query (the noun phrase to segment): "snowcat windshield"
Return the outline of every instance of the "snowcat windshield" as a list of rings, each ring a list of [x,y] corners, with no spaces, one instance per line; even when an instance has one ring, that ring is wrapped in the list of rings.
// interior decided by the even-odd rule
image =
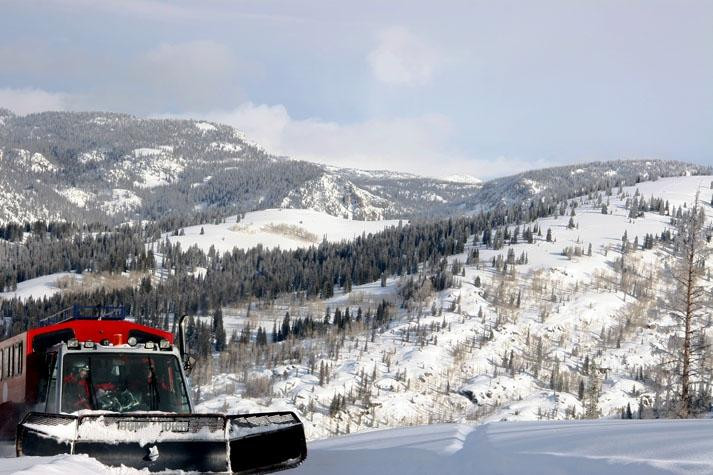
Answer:
[[[78,353],[65,355],[63,361],[61,412],[68,413],[83,410],[103,410],[117,412],[156,411],[179,413],[190,413],[188,397],[180,369],[178,358],[172,354]]]

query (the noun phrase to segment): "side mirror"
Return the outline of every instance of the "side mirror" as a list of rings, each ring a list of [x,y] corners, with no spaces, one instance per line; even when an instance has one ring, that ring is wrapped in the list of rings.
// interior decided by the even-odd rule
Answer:
[[[184,359],[187,353],[185,331],[184,324],[186,319],[188,318],[188,315],[184,315],[180,317],[178,328],[178,341],[179,351],[182,359]]]
[[[193,355],[187,354],[183,356],[183,367],[184,371],[187,376],[190,376],[191,373],[194,367],[195,367],[196,359]]]

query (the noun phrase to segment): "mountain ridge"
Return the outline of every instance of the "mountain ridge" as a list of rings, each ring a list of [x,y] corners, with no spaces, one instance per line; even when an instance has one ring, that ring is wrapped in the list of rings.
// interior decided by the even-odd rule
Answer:
[[[598,162],[531,171],[478,183],[474,179],[433,178],[386,170],[360,170],[319,164],[270,155],[231,126],[202,120],[141,118],[119,113],[91,112],[47,112],[18,116],[4,108],[0,113],[0,221],[68,220],[116,223],[131,220],[179,219],[188,222],[216,220],[232,215],[267,208],[307,208],[350,219],[440,218],[469,213],[496,206],[578,193],[585,190],[665,176],[711,173],[710,167],[679,162],[654,160]]]

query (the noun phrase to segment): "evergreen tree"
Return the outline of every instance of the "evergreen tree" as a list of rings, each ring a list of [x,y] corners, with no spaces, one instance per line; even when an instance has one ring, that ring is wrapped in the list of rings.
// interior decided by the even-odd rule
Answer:
[[[219,305],[215,311],[213,315],[213,321],[212,323],[215,340],[215,349],[218,353],[224,350],[226,346],[226,333],[224,329],[222,309]]]

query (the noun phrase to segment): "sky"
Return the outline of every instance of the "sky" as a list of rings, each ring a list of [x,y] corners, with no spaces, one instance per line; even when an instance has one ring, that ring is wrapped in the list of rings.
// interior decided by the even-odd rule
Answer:
[[[487,179],[529,169],[596,160],[647,158],[674,159],[713,165],[713,1],[663,0],[380,1],[242,0],[163,1],[155,0],[0,0],[0,105],[22,115],[47,110],[88,110],[126,112],[139,116],[207,119],[231,124],[272,153],[339,166],[397,170],[433,176],[464,174]]]

